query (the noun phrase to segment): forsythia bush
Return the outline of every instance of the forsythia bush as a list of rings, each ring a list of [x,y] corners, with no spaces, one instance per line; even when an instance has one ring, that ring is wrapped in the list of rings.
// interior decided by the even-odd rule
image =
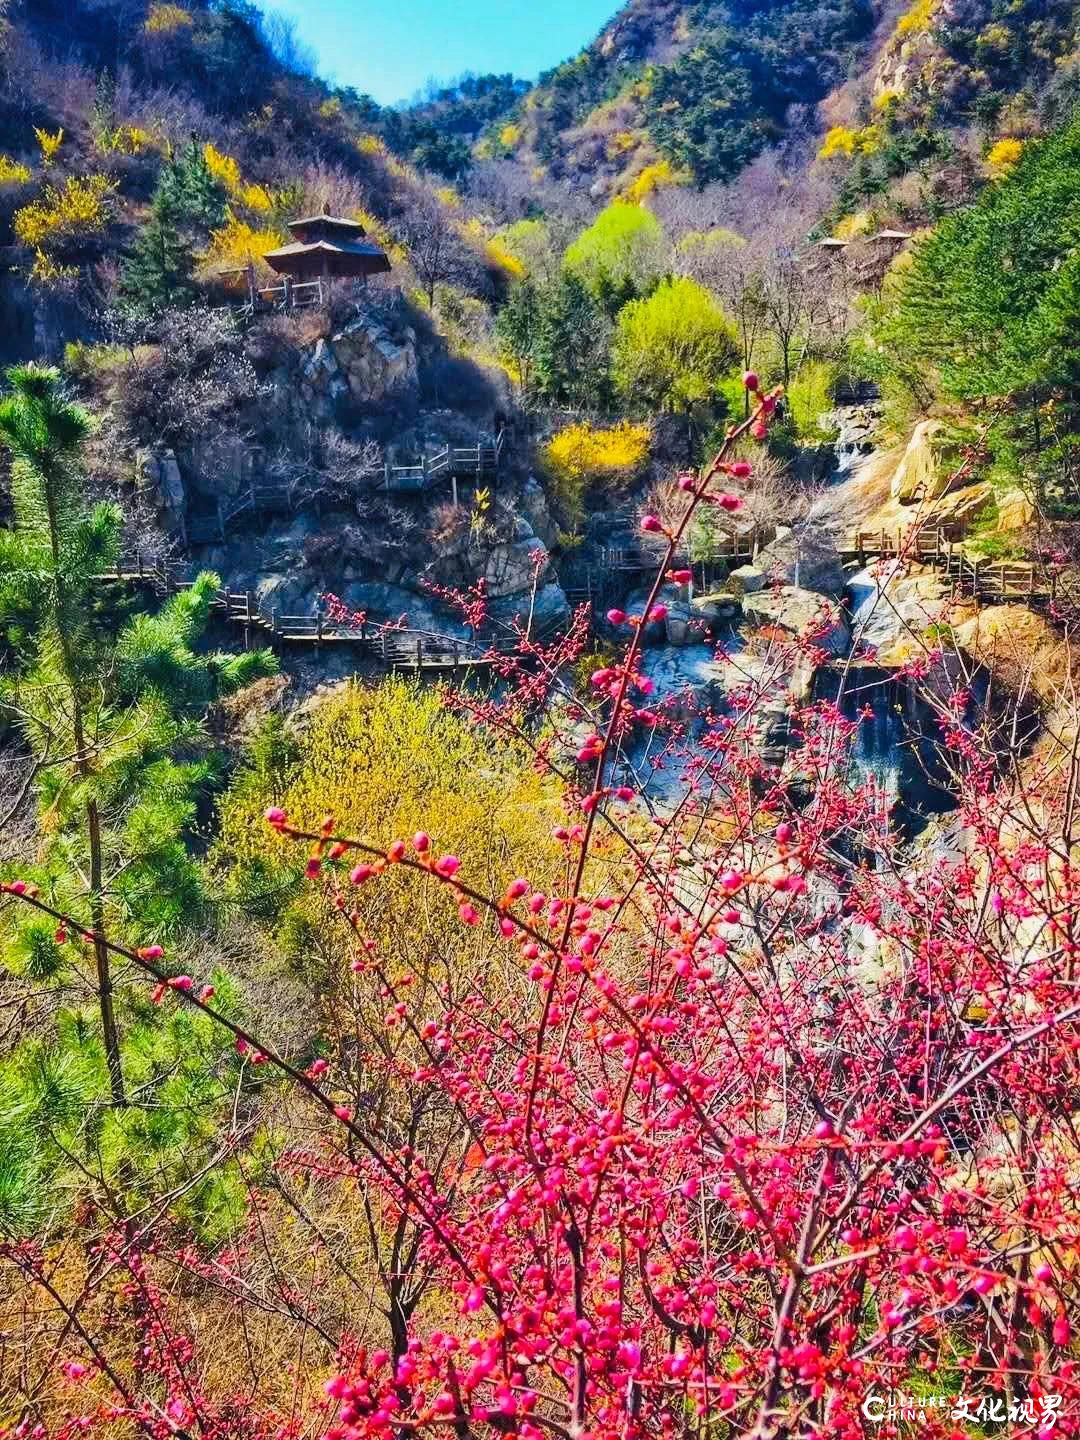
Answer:
[[[625,198],[632,203],[641,203],[660,186],[678,183],[678,178],[671,164],[665,159],[646,166],[631,183],[625,191]]]
[[[273,196],[264,186],[244,181],[237,161],[232,157],[220,151],[208,141],[203,148],[204,159],[211,174],[228,192],[232,198],[253,211],[268,212],[273,208]]]
[[[849,157],[859,154],[873,154],[880,146],[880,134],[877,126],[871,125],[857,131],[841,126],[834,127],[828,131],[818,153],[818,159],[827,160],[838,155]]]
[[[182,29],[194,27],[194,19],[190,12],[178,5],[170,3],[152,3],[143,26],[145,33],[159,35],[172,34]]]
[[[44,165],[48,167],[54,159],[63,141],[64,133],[63,128],[59,128],[55,133],[47,131],[39,127],[34,127],[34,133],[40,148]]]
[[[986,163],[991,175],[995,178],[1005,175],[1018,163],[1023,152],[1023,141],[1012,137],[1006,137],[996,142],[987,153]]]
[[[13,217],[14,234],[20,243],[37,250],[102,232],[108,220],[110,199],[115,187],[106,176],[96,174],[85,177],[70,177],[60,186],[46,185],[39,199],[18,210]]]
[[[210,245],[204,257],[204,262],[211,267],[243,267],[252,262],[258,263],[267,252],[276,248],[283,242],[283,232],[274,228],[259,229],[238,218],[230,210],[225,225],[211,233]]]
[[[243,777],[222,802],[220,856],[234,882],[251,872],[272,872],[297,865],[296,849],[259,821],[270,801],[317,826],[329,812],[342,830],[389,843],[399,834],[425,829],[495,888],[523,869],[554,881],[558,850],[549,835],[558,813],[554,788],[533,771],[523,746],[500,743],[444,707],[437,693],[392,677],[373,690],[351,686],[320,707],[304,737],[301,758],[276,788],[255,772]],[[411,930],[411,944],[460,950],[466,936],[454,927],[447,897],[437,892],[418,901],[415,890],[405,876],[372,894],[375,905],[363,915],[367,933],[389,948]],[[330,933],[321,901],[308,890],[295,901],[283,922],[293,933],[309,922]]]
[[[31,180],[31,170],[25,165],[16,161],[5,155],[0,155],[0,185],[19,184],[25,184]]]
[[[598,480],[609,486],[624,486],[639,473],[648,457],[651,434],[648,425],[623,422],[609,429],[595,428],[584,422],[565,427],[542,450],[542,463],[555,488],[556,497],[572,524],[579,524],[583,514],[584,497],[591,483]]]
[[[906,13],[901,16],[897,24],[895,33],[901,37],[924,31],[928,28],[935,9],[936,0],[915,0]]]

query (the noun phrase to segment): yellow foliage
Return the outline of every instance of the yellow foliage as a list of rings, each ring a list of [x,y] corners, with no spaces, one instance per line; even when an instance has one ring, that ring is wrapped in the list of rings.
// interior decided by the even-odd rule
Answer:
[[[937,0],[915,0],[906,13],[898,20],[895,34],[902,37],[925,31],[928,27],[936,6]]]
[[[902,97],[903,92],[897,89],[886,89],[878,94],[873,101],[873,108],[879,112],[883,112]]]
[[[203,146],[204,160],[210,172],[230,193],[234,193],[240,188],[242,181],[239,165],[235,159],[219,151],[210,141]]]
[[[110,197],[115,187],[109,179],[101,174],[84,177],[69,177],[61,187],[47,185],[38,199],[16,211],[12,222],[15,235],[19,242],[35,250],[46,249],[60,242],[83,237],[103,231],[108,218]]]
[[[259,229],[237,218],[230,209],[224,226],[211,234],[210,245],[204,257],[205,264],[214,268],[242,268],[253,262],[258,263],[267,252],[278,247],[284,239],[281,231],[273,228]]]
[[[553,484],[556,497],[572,525],[580,525],[586,491],[591,484],[598,481],[617,486],[629,483],[638,474],[648,457],[651,434],[649,426],[624,421],[608,429],[595,428],[584,422],[566,427],[553,437],[541,451],[542,464]]]
[[[343,112],[343,107],[340,99],[336,96],[332,96],[321,103],[318,110],[319,115],[325,119],[333,119],[339,117]]]
[[[1006,137],[996,142],[987,153],[986,160],[987,167],[994,178],[1004,176],[1018,163],[1023,151],[1023,141],[1012,137]]]
[[[462,204],[460,197],[453,187],[449,185],[444,185],[436,188],[434,192],[438,199],[449,208],[456,209],[460,209]]]
[[[606,145],[606,152],[609,159],[613,159],[635,148],[637,140],[634,134],[628,131],[621,131],[610,136]]]
[[[70,265],[63,265],[56,262],[42,250],[38,249],[35,253],[34,263],[29,272],[29,278],[32,284],[45,288],[55,288],[72,282],[78,278],[78,267]]]
[[[140,127],[125,124],[112,129],[103,129],[96,134],[94,143],[97,149],[103,153],[114,153],[130,155],[138,154],[159,144],[149,132]]]
[[[261,212],[267,212],[273,209],[274,201],[272,193],[260,184],[241,184],[236,193],[236,198],[250,210]]]
[[[54,159],[63,141],[64,131],[61,126],[54,134],[39,127],[34,126],[34,133],[40,148],[44,165],[48,167]]]
[[[31,180],[31,172],[28,166],[13,160],[8,156],[0,154],[0,185],[15,184],[25,184]]]
[[[857,154],[873,154],[880,146],[880,133],[877,126],[872,125],[856,131],[840,126],[832,127],[827,133],[816,157],[820,160],[827,160],[837,156],[851,157]]]
[[[372,134],[363,134],[356,139],[356,147],[362,154],[384,156],[388,153],[382,140]]]
[[[516,874],[527,874],[536,884],[556,893],[561,856],[549,833],[560,814],[552,784],[537,774],[525,747],[494,737],[446,708],[435,691],[394,677],[371,689],[350,685],[318,707],[304,735],[301,759],[276,793],[249,777],[224,796],[219,854],[238,879],[255,862],[293,866],[304,861],[303,851],[268,828],[262,816],[267,803],[280,804],[295,823],[318,828],[329,813],[341,831],[384,847],[421,829],[429,833],[437,853],[452,853],[461,860],[461,878],[486,893],[500,894]],[[382,878],[350,891],[350,902],[359,908],[363,933],[374,941],[381,958],[437,959],[439,965],[483,953],[484,933],[458,924],[455,897],[443,886],[432,885],[393,866]],[[340,931],[316,887],[308,887],[296,904],[326,936]]]
[[[486,242],[484,247],[486,258],[515,279],[524,279],[527,273],[526,265],[519,258],[504,247],[497,238],[492,238]]]
[[[150,7],[143,28],[146,33],[161,35],[174,33],[181,29],[194,27],[194,19],[192,14],[181,6],[171,3],[153,3]]]
[[[843,240],[850,240],[866,234],[871,227],[871,217],[868,211],[860,211],[850,216],[846,216],[838,222],[834,230],[834,237]]]
[[[511,122],[504,125],[499,132],[499,143],[510,150],[520,142],[522,132],[520,125]]]
[[[818,158],[824,160],[829,159],[837,155],[852,156],[856,150],[857,136],[855,131],[842,126],[835,126],[828,131],[818,153]]]
[[[624,197],[628,202],[640,204],[652,193],[662,185],[670,185],[679,183],[679,178],[673,168],[666,159],[645,166],[624,192]]]

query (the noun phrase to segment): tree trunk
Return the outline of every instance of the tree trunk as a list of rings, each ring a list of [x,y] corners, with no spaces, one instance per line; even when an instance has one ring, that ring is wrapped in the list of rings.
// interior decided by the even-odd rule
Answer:
[[[114,1106],[123,1107],[127,1104],[123,1078],[119,1037],[115,1016],[109,952],[104,939],[104,910],[102,898],[102,885],[103,875],[100,818],[96,801],[91,799],[87,806],[87,818],[90,859],[90,900],[91,922],[94,933],[94,945],[99,1005],[111,1094]]]

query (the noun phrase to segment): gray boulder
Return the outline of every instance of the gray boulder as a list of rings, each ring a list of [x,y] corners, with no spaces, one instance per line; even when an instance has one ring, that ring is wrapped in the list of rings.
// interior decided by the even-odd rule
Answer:
[[[777,538],[758,554],[756,566],[771,582],[837,597],[843,594],[846,586],[846,578],[834,538],[822,528],[808,525],[784,533],[778,528]]]
[[[797,587],[787,585],[744,597],[743,613],[749,623],[761,625],[773,625],[798,639],[812,639],[815,646],[834,656],[846,654],[850,644],[850,632],[846,618],[838,605],[823,599],[822,595]]]
[[[756,593],[765,587],[769,578],[764,570],[755,565],[747,564],[732,570],[728,578],[729,589],[736,595],[744,595]]]

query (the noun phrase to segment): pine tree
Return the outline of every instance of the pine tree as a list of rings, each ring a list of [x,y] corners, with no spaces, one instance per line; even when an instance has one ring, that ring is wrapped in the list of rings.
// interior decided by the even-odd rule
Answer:
[[[226,190],[211,172],[200,144],[193,136],[187,147],[162,170],[153,200],[153,208],[155,215],[182,230],[202,235],[225,222],[228,199]]]
[[[155,313],[170,306],[185,305],[193,300],[195,292],[192,282],[194,261],[191,249],[166,214],[158,212],[144,226],[129,257],[124,264],[120,290],[120,295],[136,309],[145,313]]]
[[[0,691],[0,709],[17,723],[32,757],[41,841],[36,856],[18,869],[91,934],[108,1082],[114,1106],[126,1104],[120,1040],[106,938],[135,923],[162,931],[179,928],[201,906],[201,878],[184,842],[195,819],[199,792],[213,779],[214,760],[202,752],[206,708],[217,696],[274,670],[273,657],[261,650],[237,656],[196,652],[219,580],[207,572],[153,615],[137,615],[116,632],[99,615],[100,584],[94,578],[117,564],[121,516],[112,504],[87,509],[81,498],[81,455],[92,422],[86,412],[67,398],[58,371],[29,365],[8,371],[11,394],[0,402],[0,441],[12,454],[15,527],[0,531],[0,615],[32,616],[29,650],[17,679]],[[27,915],[4,916],[17,929],[4,937],[3,953],[37,983],[64,976],[70,961],[51,930]]]

